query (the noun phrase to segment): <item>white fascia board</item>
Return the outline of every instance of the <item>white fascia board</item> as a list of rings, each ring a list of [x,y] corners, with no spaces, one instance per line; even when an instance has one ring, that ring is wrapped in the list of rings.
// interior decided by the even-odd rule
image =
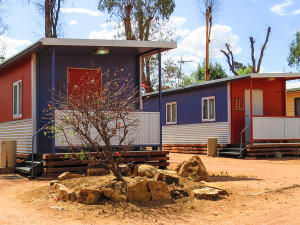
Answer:
[[[168,49],[173,49],[177,47],[177,46],[176,42],[165,42],[147,41],[125,40],[110,40],[88,39],[78,39],[56,38],[42,38],[41,41],[43,45],[48,46],[89,46],[94,47],[92,46],[103,47],[122,47],[149,48]]]

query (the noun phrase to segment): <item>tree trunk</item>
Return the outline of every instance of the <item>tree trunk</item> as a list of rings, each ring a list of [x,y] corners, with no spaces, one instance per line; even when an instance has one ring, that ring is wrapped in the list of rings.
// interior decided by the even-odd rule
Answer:
[[[131,15],[132,8],[132,4],[131,6],[130,4],[125,7],[126,9],[126,15],[124,19],[123,20],[125,28],[125,33],[127,41],[128,40],[135,40],[134,36],[132,34],[131,19],[130,15]]]
[[[45,0],[44,6],[45,10],[45,36],[46,38],[50,38],[52,37],[51,30],[51,3],[50,1],[52,0]]]

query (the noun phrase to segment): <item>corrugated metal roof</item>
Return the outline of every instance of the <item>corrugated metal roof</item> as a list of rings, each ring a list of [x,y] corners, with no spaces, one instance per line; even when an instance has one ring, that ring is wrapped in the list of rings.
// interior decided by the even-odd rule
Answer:
[[[236,80],[251,78],[257,78],[257,79],[261,78],[265,79],[266,78],[278,78],[295,79],[299,79],[300,77],[300,73],[260,73],[258,74],[249,74],[237,76],[233,76],[226,78],[219,79],[207,81],[205,81],[195,84],[189,85],[184,87],[180,87],[171,89],[167,89],[162,91],[163,94],[167,94],[172,93],[185,91],[203,87],[221,84]],[[154,96],[159,94],[158,90],[157,92],[147,93],[142,96],[148,97],[146,96]]]
[[[173,49],[177,47],[176,42],[165,42],[147,41],[125,40],[111,40],[89,39],[78,39],[56,38],[42,38],[33,44],[29,46],[15,55],[9,58],[0,65],[0,69],[3,69],[5,67],[29,54],[35,53],[41,50],[50,46],[54,46],[85,47],[103,47],[126,48],[135,48],[140,50],[139,53],[140,55],[150,53],[154,54],[158,50],[165,51]]]

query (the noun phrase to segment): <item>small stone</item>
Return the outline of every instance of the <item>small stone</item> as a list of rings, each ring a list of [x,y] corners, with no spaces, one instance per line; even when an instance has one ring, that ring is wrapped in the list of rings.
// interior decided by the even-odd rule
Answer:
[[[130,184],[128,184],[127,191],[127,196],[129,201],[134,202],[142,202],[149,201],[151,196],[150,191],[149,193],[146,180],[141,181],[137,181]]]
[[[48,208],[52,209],[56,209],[60,211],[63,211],[65,209],[63,207],[57,206],[52,206]]]
[[[52,185],[56,184],[60,182],[57,180],[51,180],[50,182],[50,186],[54,186]]]
[[[223,191],[221,190],[209,187],[203,187],[205,188],[197,189],[193,190],[191,196],[192,194],[192,197],[199,199],[214,199],[218,197],[220,195],[222,195]]]
[[[78,178],[82,178],[83,176],[79,174],[74,174],[69,172],[66,172],[62,173],[62,174],[58,176],[58,180],[61,181],[69,179]]]
[[[137,174],[138,176],[142,176],[142,177],[144,176],[149,178],[153,178],[155,175],[157,171],[157,169],[153,166],[145,164],[141,165],[139,165],[137,169]]]
[[[104,168],[88,168],[87,171],[87,176],[102,176],[107,175],[111,172],[109,171]]]
[[[92,189],[84,188],[85,189],[81,189],[78,193],[77,200],[78,203],[87,204],[94,204],[98,202],[102,194],[102,192],[96,189]]]
[[[151,199],[154,201],[160,201],[171,200],[172,198],[172,197],[169,190],[168,186],[165,182],[159,181],[148,181],[147,184],[149,188],[151,195]]]

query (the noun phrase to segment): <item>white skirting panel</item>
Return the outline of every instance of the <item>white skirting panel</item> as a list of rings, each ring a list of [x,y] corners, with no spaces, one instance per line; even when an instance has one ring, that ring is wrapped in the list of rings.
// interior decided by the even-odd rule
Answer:
[[[230,127],[228,122],[218,122],[214,123],[201,123],[195,124],[177,125],[163,126],[163,131],[162,129],[163,136],[162,138],[163,144],[206,144],[208,138],[217,138],[219,144],[226,144],[230,143]]]
[[[17,142],[17,152],[22,153],[31,153],[32,143],[32,119],[28,119],[24,120],[14,121],[4,123],[0,123],[0,140],[16,140]]]

